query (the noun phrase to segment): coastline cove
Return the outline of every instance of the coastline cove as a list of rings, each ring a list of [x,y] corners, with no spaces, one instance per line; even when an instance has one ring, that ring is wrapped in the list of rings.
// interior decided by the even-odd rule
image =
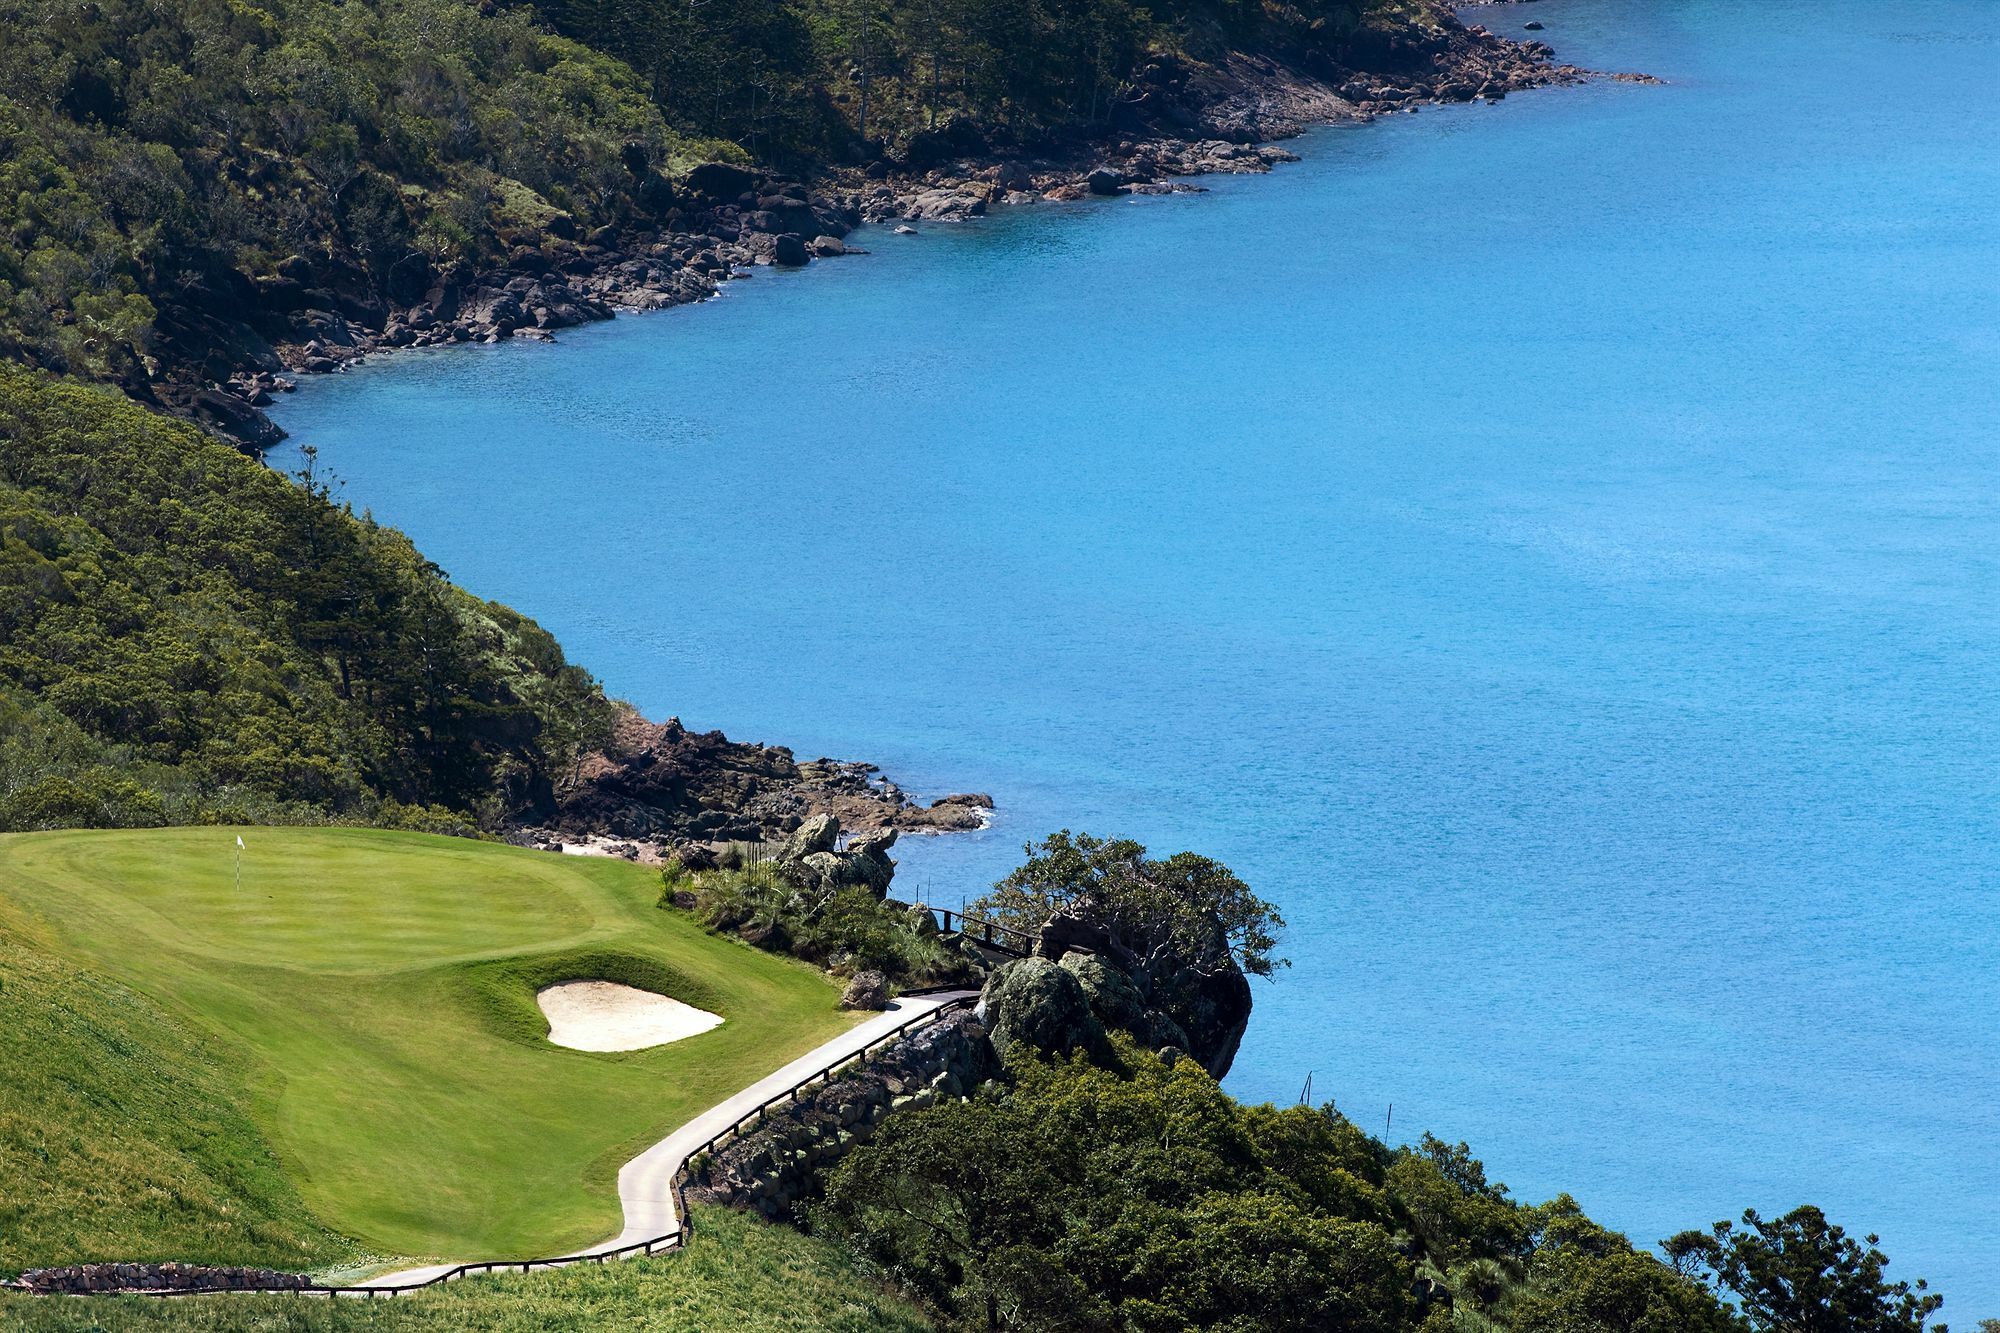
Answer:
[[[463,584],[522,609],[643,711],[828,754],[864,754],[926,796],[973,781],[998,803],[990,830],[899,843],[900,877],[940,904],[979,894],[1031,839],[1064,825],[1217,855],[1286,911],[1294,970],[1258,998],[1230,1091],[1293,1102],[1306,1078],[1371,1131],[1468,1139],[1520,1198],[1564,1188],[1640,1244],[1741,1211],[1817,1202],[1947,1295],[1953,1325],[1997,1309],[2000,1065],[1981,1017],[2000,1008],[2000,909],[1992,899],[2000,728],[1986,683],[2000,639],[1996,465],[1995,164],[1976,130],[1998,111],[1977,42],[1905,39],[1981,32],[1978,6],[1939,0],[1890,14],[1547,0],[1534,13],[1565,60],[1661,75],[1665,89],[1598,83],[1312,133],[1279,175],[1204,179],[1208,193],[1003,211],[963,228],[859,232],[870,258],[757,277],[704,306],[564,331],[559,343],[414,352],[303,384],[273,415],[334,472],[351,502],[404,529]],[[1935,94],[1865,107],[1844,92],[1861,73]],[[1503,32],[1519,10],[1476,11]]]

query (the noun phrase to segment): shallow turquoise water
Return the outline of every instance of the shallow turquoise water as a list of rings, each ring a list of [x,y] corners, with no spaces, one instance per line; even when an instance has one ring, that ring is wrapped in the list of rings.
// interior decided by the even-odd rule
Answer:
[[[1294,968],[1267,989],[1230,1085],[1240,1096],[1292,1100],[1307,1076],[1366,1126],[1467,1138],[1520,1196],[1566,1191],[1642,1242],[1739,1212],[1815,1201],[1947,1292],[1954,1326],[2000,1314],[2000,513],[2000,46],[1980,0],[1543,1],[1533,12],[1566,59],[1662,74],[1669,88],[1601,84],[1313,135],[1302,164],[1190,197],[1039,209],[914,239],[866,233],[873,257],[760,276],[709,305],[567,333],[560,344],[407,355],[305,389],[280,420],[463,583],[539,616],[616,691],[651,711],[812,752],[878,759],[913,791],[992,790],[1002,810],[990,834],[902,846],[903,877],[952,902],[1006,870],[1023,840],[1064,824],[1219,854],[1285,908]]]

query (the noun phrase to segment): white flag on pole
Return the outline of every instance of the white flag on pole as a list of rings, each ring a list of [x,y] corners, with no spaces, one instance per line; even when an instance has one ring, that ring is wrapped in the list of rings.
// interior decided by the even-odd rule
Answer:
[[[236,840],[236,844],[239,849],[243,848],[245,845],[241,835],[237,835]]]

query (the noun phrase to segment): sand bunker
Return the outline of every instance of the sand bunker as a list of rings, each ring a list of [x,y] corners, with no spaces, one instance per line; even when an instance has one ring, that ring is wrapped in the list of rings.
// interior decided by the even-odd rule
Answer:
[[[665,996],[607,981],[572,981],[539,990],[537,1000],[550,1025],[549,1042],[573,1049],[602,1052],[642,1049],[683,1039],[721,1025],[723,1018]]]

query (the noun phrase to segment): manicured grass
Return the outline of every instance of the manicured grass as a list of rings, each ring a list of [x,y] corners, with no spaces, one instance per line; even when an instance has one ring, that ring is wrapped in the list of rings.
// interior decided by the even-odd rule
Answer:
[[[145,997],[153,1017],[187,1039],[161,1052],[141,1038],[81,1057],[104,1062],[113,1087],[140,1067],[192,1080],[235,1101],[211,1137],[221,1158],[274,1161],[311,1214],[362,1252],[383,1256],[504,1257],[580,1247],[617,1230],[616,1170],[623,1160],[696,1112],[833,1035],[849,1022],[830,983],[813,971],[704,932],[682,915],[657,910],[658,876],[620,860],[567,858],[468,841],[364,830],[246,828],[240,889],[233,873],[237,829],[179,829],[0,836],[0,928],[23,957],[84,971]],[[554,980],[600,976],[645,985],[726,1017],[715,1030],[653,1051],[596,1055],[549,1046],[532,991]],[[41,1218],[69,1246],[105,1254],[91,1235],[100,1218],[128,1257],[189,1257],[146,1244],[123,1178],[75,1185],[68,1222]],[[0,1238],[5,1267],[87,1256],[18,1231]],[[96,1124],[118,1123],[124,1107],[86,1097]],[[157,1097],[136,1112],[171,1121],[174,1108]],[[23,1078],[22,1052],[12,1052],[0,1083]],[[178,1231],[169,1200],[159,1206],[165,1232]],[[56,1167],[26,1163],[27,1186]]]
[[[233,1073],[248,1064],[245,1051],[172,1017],[142,996],[35,948],[0,927],[0,1274],[70,1259],[170,1258],[206,1263],[253,1263],[289,1269],[312,1268],[351,1251],[351,1243],[326,1232],[307,1210],[248,1113],[248,1094]]]
[[[277,1296],[219,1296],[162,1301],[139,1298],[0,1298],[0,1327],[34,1333],[167,1329],[202,1333],[328,1333],[362,1329],[387,1333],[563,1333],[614,1328],[642,1333],[687,1333],[724,1329],[737,1333],[917,1333],[932,1327],[919,1310],[863,1275],[845,1250],[784,1227],[764,1225],[729,1211],[699,1208],[694,1241],[685,1252],[622,1264],[471,1279],[407,1297],[372,1302]]]

